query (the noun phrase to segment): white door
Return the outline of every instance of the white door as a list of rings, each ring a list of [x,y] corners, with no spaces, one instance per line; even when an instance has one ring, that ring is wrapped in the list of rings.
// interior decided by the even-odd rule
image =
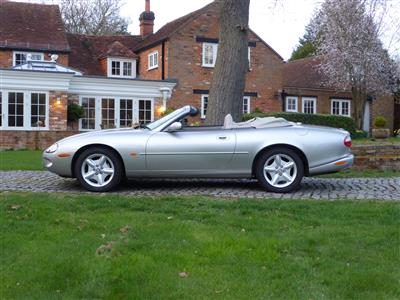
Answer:
[[[369,132],[370,130],[370,102],[367,101],[365,105],[364,111],[363,128],[364,131]]]

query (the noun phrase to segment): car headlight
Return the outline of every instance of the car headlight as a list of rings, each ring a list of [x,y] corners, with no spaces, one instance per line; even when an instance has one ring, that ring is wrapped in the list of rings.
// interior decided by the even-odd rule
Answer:
[[[58,148],[58,144],[56,143],[52,145],[44,151],[47,153],[52,153],[56,152]]]

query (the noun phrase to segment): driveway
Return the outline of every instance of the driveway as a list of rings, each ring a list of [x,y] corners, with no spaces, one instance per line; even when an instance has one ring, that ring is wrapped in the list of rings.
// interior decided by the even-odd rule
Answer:
[[[123,195],[142,196],[185,196],[198,195],[228,198],[252,198],[265,199],[270,198],[293,199],[325,199],[332,200],[341,198],[360,200],[393,200],[400,201],[400,177],[393,178],[362,178],[340,179],[316,178],[304,178],[300,189],[296,192],[288,194],[278,194],[266,192],[260,188],[255,180],[240,180],[232,179],[228,180],[210,179],[167,179],[133,180],[125,184],[113,192]],[[78,193],[86,191],[80,187],[75,179],[66,179],[45,171],[0,171],[0,190],[32,192],[67,192]]]

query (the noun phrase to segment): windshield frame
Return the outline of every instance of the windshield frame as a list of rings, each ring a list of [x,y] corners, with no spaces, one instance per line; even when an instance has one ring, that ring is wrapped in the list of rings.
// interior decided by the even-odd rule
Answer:
[[[145,127],[151,131],[161,131],[173,123],[177,121],[182,119],[190,113],[190,106],[186,106],[172,112],[169,114],[157,120],[147,124],[145,124]]]

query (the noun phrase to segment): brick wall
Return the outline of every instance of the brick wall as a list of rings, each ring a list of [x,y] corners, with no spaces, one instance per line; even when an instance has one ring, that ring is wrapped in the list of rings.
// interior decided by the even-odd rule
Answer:
[[[387,170],[400,171],[400,141],[399,143],[375,145],[355,145],[352,147],[352,151],[355,156],[355,160],[354,164],[353,169],[358,170],[366,170],[370,169],[383,170]]]
[[[162,44],[160,44],[156,46],[146,50],[142,52],[140,52],[139,57],[139,77],[143,79],[157,80],[161,80],[162,78],[162,59],[163,61],[162,52]],[[149,70],[148,69],[149,64],[148,57],[149,54],[154,52],[158,50],[158,68],[156,68]]]
[[[72,131],[2,131],[1,133],[0,150],[9,149],[38,149],[43,150],[62,138],[70,136],[79,133]]]
[[[50,91],[49,94],[49,130],[63,131],[67,130],[67,104],[68,98],[66,93],[62,92]]]
[[[8,68],[12,67],[13,61],[13,51],[11,50],[0,50],[0,68]]]

